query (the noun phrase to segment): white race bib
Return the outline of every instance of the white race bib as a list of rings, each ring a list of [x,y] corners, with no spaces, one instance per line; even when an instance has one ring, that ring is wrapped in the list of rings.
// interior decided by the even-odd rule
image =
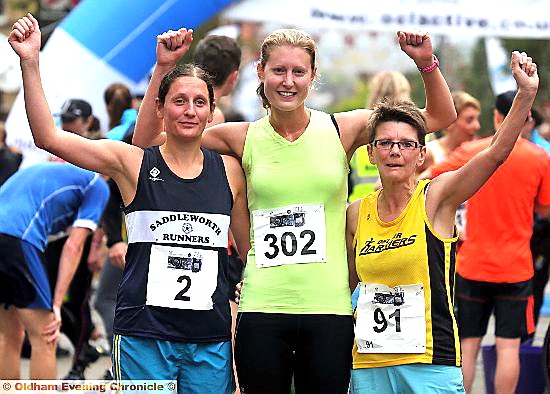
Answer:
[[[253,211],[254,240],[256,267],[261,268],[290,264],[326,262],[326,233],[324,204],[302,204],[270,209]]]
[[[212,296],[217,286],[218,264],[218,252],[214,250],[206,250],[156,245],[152,245],[150,258],[147,284],[146,303],[148,305],[180,309],[205,310],[211,310],[213,306]]]
[[[385,285],[361,283],[357,309],[357,317],[355,329],[356,341],[359,353],[424,353],[426,349],[426,330],[424,290],[422,285],[417,284],[398,286],[391,288]]]

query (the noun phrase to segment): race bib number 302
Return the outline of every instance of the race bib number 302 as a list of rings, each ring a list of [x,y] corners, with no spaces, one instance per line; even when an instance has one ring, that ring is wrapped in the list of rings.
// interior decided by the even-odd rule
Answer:
[[[424,353],[426,349],[426,330],[424,290],[422,284],[415,284],[390,287],[380,284],[373,284],[361,283],[357,309],[357,317],[355,331],[356,342],[359,353]]]
[[[300,205],[292,205],[271,209],[253,211],[254,240],[256,267],[261,268],[290,264],[326,262],[326,232],[324,204],[302,204]]]
[[[156,306],[180,309],[209,310],[213,308],[212,296],[217,286],[218,264],[218,252],[214,250],[208,250],[156,245],[152,245],[151,250],[147,287],[146,304]]]

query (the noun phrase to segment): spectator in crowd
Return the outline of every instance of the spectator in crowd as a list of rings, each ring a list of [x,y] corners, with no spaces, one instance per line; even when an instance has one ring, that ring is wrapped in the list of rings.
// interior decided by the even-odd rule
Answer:
[[[480,128],[479,117],[481,109],[480,102],[468,93],[461,91],[452,92],[453,100],[457,114],[457,120],[447,127],[443,137],[426,142],[426,158],[423,165],[419,167],[418,171],[422,173],[419,176],[420,180],[429,177],[426,171],[429,167],[442,161],[447,157],[449,153],[460,146],[463,142],[470,141],[475,138],[475,135]],[[455,223],[459,232],[459,237],[458,248],[466,238],[466,217],[467,201],[460,205],[456,212]]]
[[[86,239],[96,228],[108,198],[108,187],[100,175],[79,168],[67,163],[45,163],[31,166],[17,172],[0,189],[0,277],[0,373],[1,379],[20,379],[20,356],[25,330],[28,335],[32,348],[30,370],[30,379],[53,379],[57,378],[55,351],[61,324],[61,306],[82,255]],[[69,227],[73,228],[62,248],[55,287],[51,289],[48,280],[48,266],[44,254],[48,235],[64,231]]]
[[[12,147],[6,146],[6,137],[4,125],[4,122],[0,122],[0,186],[14,173],[16,172],[20,165],[22,161],[22,154],[16,149]]]
[[[137,111],[133,106],[133,98],[128,87],[121,83],[113,83],[104,91],[104,99],[109,117],[109,130],[106,134],[107,138],[115,140],[123,140],[126,136],[127,140],[133,131],[137,115]]]
[[[473,140],[480,128],[479,117],[481,109],[480,101],[464,91],[453,91],[452,96],[457,114],[457,120],[448,126],[444,132],[443,137],[427,142],[426,147],[426,158],[423,164],[419,170],[421,172],[433,165],[443,161],[447,155],[459,146],[464,142]]]
[[[223,113],[219,106],[219,102],[222,97],[229,96],[233,91],[237,83],[241,58],[241,50],[236,41],[229,37],[217,35],[209,35],[198,42],[193,54],[194,63],[198,65],[212,76],[214,85],[214,93],[215,101],[217,106],[214,113],[214,118],[208,125],[209,127],[224,122],[225,118]]]
[[[530,247],[530,239],[533,232],[533,219],[535,211],[546,217],[550,199],[550,160],[545,151],[523,138],[519,138],[508,158],[479,191],[468,200],[466,214],[466,238],[459,250],[456,283],[457,318],[462,347],[465,390],[470,391],[474,378],[477,355],[491,314],[495,314],[495,330],[497,358],[494,385],[496,392],[514,392],[519,378],[519,353],[521,338],[533,333],[535,329],[533,317],[533,262]],[[448,171],[452,171],[464,166],[479,152],[493,144],[491,136],[464,143],[443,161],[431,167],[428,171],[431,178]],[[513,104],[514,91],[497,95],[493,112],[493,122],[495,130],[501,128]],[[529,111],[518,126],[518,133],[530,130],[535,126]]]

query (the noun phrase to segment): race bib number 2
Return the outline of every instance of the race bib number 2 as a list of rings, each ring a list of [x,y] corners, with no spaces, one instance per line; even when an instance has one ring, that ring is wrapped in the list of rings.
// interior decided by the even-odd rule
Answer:
[[[359,353],[424,353],[426,349],[426,330],[424,290],[422,285],[416,284],[391,287],[380,284],[371,284],[361,283],[357,309],[357,317],[355,331],[356,342]]]
[[[180,309],[209,310],[213,308],[212,296],[217,286],[218,264],[218,252],[214,250],[193,249],[187,248],[152,245],[151,250],[147,287],[146,304],[156,306]]]
[[[326,233],[324,204],[302,204],[270,209],[253,211],[254,240],[256,267],[261,268],[291,264],[322,262],[326,262]]]

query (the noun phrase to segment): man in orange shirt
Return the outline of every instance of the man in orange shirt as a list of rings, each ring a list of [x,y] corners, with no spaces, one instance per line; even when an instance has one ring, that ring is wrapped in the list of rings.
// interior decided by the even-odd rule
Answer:
[[[533,266],[530,243],[533,227],[533,212],[546,216],[550,208],[550,159],[543,149],[520,137],[509,157],[478,192],[468,200],[466,219],[466,231],[468,235],[458,253],[456,292],[457,317],[462,348],[464,384],[468,393],[474,378],[476,360],[482,338],[486,332],[489,317],[494,312],[496,321],[495,328],[497,359],[494,387],[496,392],[515,392],[519,376],[519,356],[520,338],[534,332],[532,284]],[[480,151],[488,147],[493,137],[489,137],[464,143],[442,162],[430,168],[431,177],[459,168]],[[508,92],[497,96],[493,118],[495,131],[499,127],[510,109],[513,97]],[[530,115],[525,123],[524,128],[532,128],[534,123]]]

